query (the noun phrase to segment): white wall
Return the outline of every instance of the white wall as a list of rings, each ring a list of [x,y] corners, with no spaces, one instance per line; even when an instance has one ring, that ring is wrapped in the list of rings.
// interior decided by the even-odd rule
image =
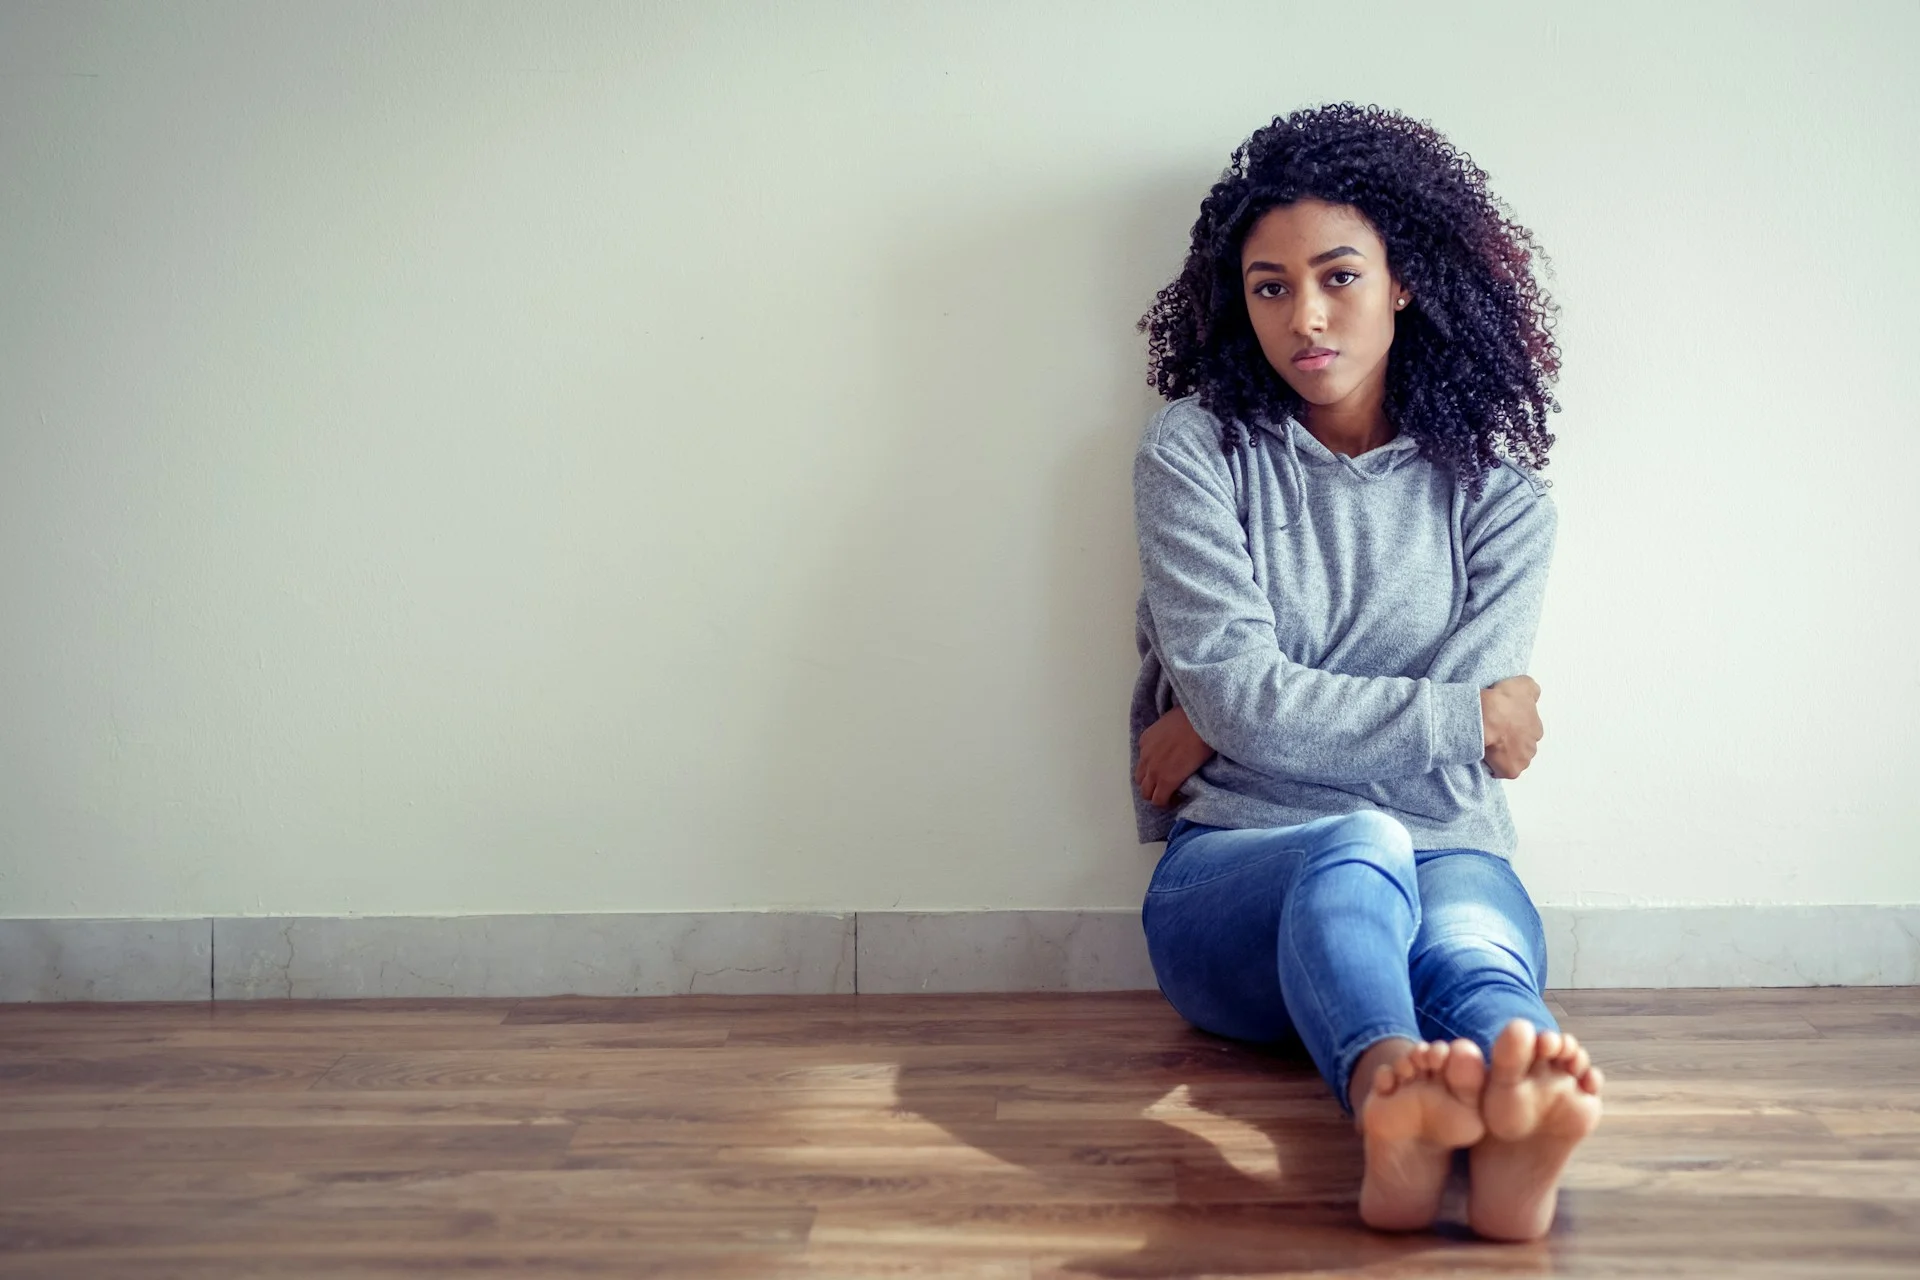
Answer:
[[[1908,375],[1920,328],[1918,5],[1587,5],[962,3],[0,3],[0,917],[825,908],[1116,907],[1136,905],[1159,847],[1134,843],[1125,738],[1137,588],[1128,463],[1152,407],[1135,320],[1178,266],[1199,200],[1238,141],[1276,114],[1322,100],[1378,101],[1430,120],[1472,154],[1553,256],[1566,364],[1553,467],[1563,531],[1536,661],[1548,737],[1513,796],[1525,876],[1542,903],[1920,903],[1917,418]]]

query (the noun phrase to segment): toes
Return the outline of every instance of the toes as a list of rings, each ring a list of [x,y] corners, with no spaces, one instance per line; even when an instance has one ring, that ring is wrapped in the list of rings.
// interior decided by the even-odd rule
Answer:
[[[1604,1075],[1601,1069],[1597,1067],[1590,1067],[1579,1079],[1580,1087],[1591,1095],[1598,1096],[1604,1082]]]
[[[1485,1085],[1487,1074],[1485,1061],[1477,1044],[1466,1040],[1455,1040],[1450,1047],[1450,1053],[1444,1069],[1444,1079],[1449,1091],[1462,1100],[1476,1102]]]
[[[1490,1076],[1494,1084],[1513,1085],[1519,1082],[1531,1066],[1534,1056],[1536,1033],[1532,1024],[1524,1019],[1514,1019],[1508,1023],[1494,1043]]]
[[[1542,1050],[1542,1057],[1577,1080],[1584,1075],[1591,1065],[1591,1059],[1588,1052],[1572,1034],[1560,1033],[1557,1051],[1549,1056]],[[1542,1033],[1543,1043],[1548,1033]]]
[[[1562,1034],[1556,1030],[1543,1030],[1538,1032],[1536,1043],[1536,1062],[1552,1062],[1559,1056],[1562,1043]]]
[[[1377,1096],[1389,1096],[1396,1090],[1399,1080],[1395,1065],[1382,1063],[1376,1069],[1372,1093]]]

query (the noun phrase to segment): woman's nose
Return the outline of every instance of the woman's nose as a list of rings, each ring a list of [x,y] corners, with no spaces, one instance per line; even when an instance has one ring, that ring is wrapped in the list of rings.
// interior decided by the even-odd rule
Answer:
[[[1300,337],[1309,337],[1325,330],[1325,309],[1317,295],[1303,295],[1294,310],[1294,332]]]

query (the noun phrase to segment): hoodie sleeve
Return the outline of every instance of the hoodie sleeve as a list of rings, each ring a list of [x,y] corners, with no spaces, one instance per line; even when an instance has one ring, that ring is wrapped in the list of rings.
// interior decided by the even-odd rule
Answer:
[[[1527,672],[1540,619],[1557,530],[1557,512],[1545,486],[1531,474],[1507,463],[1511,481],[1502,492],[1485,493],[1482,509],[1467,522],[1464,534],[1468,587],[1463,614],[1428,666],[1430,679],[1464,682],[1480,689]]]
[[[1160,657],[1177,698],[1201,739],[1230,760],[1271,775],[1322,783],[1371,782],[1429,772],[1444,765],[1473,763],[1485,755],[1479,685],[1420,677],[1346,675],[1301,665],[1279,650],[1271,601],[1255,580],[1226,458],[1203,458],[1149,430],[1134,458],[1135,513],[1145,599],[1157,633]]]

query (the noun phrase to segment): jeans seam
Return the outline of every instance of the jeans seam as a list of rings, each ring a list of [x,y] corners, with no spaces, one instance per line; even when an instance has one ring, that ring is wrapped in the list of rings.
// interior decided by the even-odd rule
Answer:
[[[1360,1032],[1349,1035],[1334,1052],[1334,1088],[1336,1099],[1347,1113],[1352,1114],[1350,1098],[1350,1078],[1359,1058],[1372,1043],[1391,1036],[1404,1034],[1404,1028],[1391,1022],[1364,1027]],[[1329,1032],[1334,1030],[1333,1021],[1328,1015],[1317,985],[1311,978],[1310,967],[1303,964],[1295,947],[1292,931],[1285,926],[1284,913],[1280,931],[1290,954],[1294,972],[1303,975],[1305,987],[1312,1000],[1322,1028]],[[1349,1048],[1357,1039],[1372,1036],[1360,1048],[1349,1057]],[[1417,1042],[1421,1039],[1416,1025],[1410,1038]]]
[[[1429,1020],[1445,1032],[1449,1040],[1460,1039],[1472,1040],[1471,1036],[1466,1035],[1458,1030],[1456,1026],[1416,1000],[1415,1007],[1417,1016]]]
[[[1242,859],[1226,869],[1204,879],[1164,888],[1154,888],[1150,881],[1146,896],[1166,896],[1205,886],[1286,853],[1306,853],[1304,849],[1286,848],[1271,850],[1264,850],[1250,858]]]
[[[1279,923],[1279,931],[1284,944],[1289,953],[1289,960],[1293,971],[1302,975],[1308,992],[1313,1001],[1315,1013],[1319,1020],[1320,1028],[1331,1030],[1333,1025],[1316,985],[1312,980],[1309,967],[1302,963],[1287,918],[1287,903],[1283,902]],[[1344,1106],[1346,1089],[1343,1074],[1336,1072],[1335,1088],[1336,1096]],[[1338,1067],[1338,1054],[1336,1054],[1336,1067]]]
[[[1375,1036],[1347,1061],[1347,1046],[1356,1038],[1352,1036],[1334,1054],[1335,1079],[1333,1086],[1336,1099],[1347,1114],[1352,1114],[1350,1095],[1350,1078],[1354,1067],[1372,1042],[1404,1033],[1404,1029],[1389,1023],[1363,1029],[1359,1034]],[[1283,905],[1280,931],[1290,954],[1294,971],[1305,976],[1307,988],[1322,1026],[1328,1031],[1335,1029],[1316,984],[1311,979],[1310,967],[1303,964],[1294,944],[1293,931],[1286,925],[1287,906]],[[1387,879],[1409,909],[1414,933],[1407,940],[1409,948],[1418,936],[1422,915],[1417,893],[1410,895],[1395,876],[1387,875]],[[1410,1038],[1417,1042],[1421,1039],[1416,1025]],[[1286,897],[1289,905],[1295,897],[1291,890]],[[1349,843],[1334,848],[1348,848]],[[1355,840],[1352,845],[1364,843]]]

